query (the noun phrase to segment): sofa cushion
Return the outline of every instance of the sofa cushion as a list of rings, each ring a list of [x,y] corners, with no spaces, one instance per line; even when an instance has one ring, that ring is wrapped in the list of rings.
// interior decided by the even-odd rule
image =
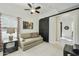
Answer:
[[[43,39],[40,35],[39,37],[26,39],[23,43],[25,45],[31,44],[32,43],[36,41],[43,40]]]
[[[39,33],[37,32],[33,33],[31,33],[31,36],[32,38],[39,37]]]
[[[21,33],[21,38],[26,39],[27,39],[31,37],[31,34],[29,33],[23,33],[22,35]]]

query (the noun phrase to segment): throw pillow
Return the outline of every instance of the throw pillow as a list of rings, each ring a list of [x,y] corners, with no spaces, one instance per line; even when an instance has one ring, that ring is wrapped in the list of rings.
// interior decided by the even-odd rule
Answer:
[[[31,33],[31,36],[32,38],[40,36],[39,35],[39,33]]]

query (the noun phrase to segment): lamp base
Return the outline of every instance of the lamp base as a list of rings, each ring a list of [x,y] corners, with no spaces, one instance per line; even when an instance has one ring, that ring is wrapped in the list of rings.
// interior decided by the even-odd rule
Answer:
[[[13,36],[9,36],[9,40],[12,41],[13,40]]]

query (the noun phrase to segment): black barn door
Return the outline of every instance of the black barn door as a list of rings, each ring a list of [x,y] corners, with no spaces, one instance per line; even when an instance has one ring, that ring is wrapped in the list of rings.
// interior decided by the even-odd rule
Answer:
[[[44,41],[49,42],[49,17],[47,18],[40,19],[39,24],[39,34],[42,36]]]

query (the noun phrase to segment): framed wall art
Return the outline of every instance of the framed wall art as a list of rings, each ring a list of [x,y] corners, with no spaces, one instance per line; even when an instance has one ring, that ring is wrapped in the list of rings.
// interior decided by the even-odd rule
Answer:
[[[33,29],[33,22],[23,21],[23,29]]]

